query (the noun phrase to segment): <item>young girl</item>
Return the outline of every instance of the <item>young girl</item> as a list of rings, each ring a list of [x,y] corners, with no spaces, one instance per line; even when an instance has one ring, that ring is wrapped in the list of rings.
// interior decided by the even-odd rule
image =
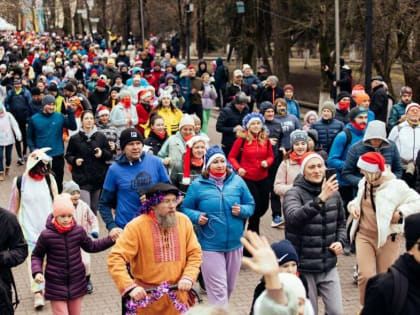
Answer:
[[[304,119],[304,123],[305,123],[302,129],[306,131],[310,129],[312,124],[318,120],[318,116],[316,112],[314,111],[309,111],[305,114]]]
[[[164,91],[159,98],[159,102],[157,107],[152,111],[163,117],[167,134],[170,136],[178,131],[180,122],[183,116],[182,111],[176,107],[172,101],[172,97],[170,93]]]
[[[210,77],[209,73],[205,72],[201,75],[201,77],[203,81],[203,86],[204,88],[202,96],[203,114],[203,118],[202,131],[206,134],[207,134],[207,130],[208,124],[210,117],[211,109],[215,106],[215,102],[217,97],[217,93],[215,87],[210,82]]]
[[[53,204],[53,212],[47,217],[46,228],[39,237],[31,258],[32,274],[35,280],[38,284],[45,283],[45,298],[51,301],[51,306],[53,315],[66,314],[73,315],[77,315],[81,314],[82,297],[87,293],[86,275],[81,256],[81,248],[88,252],[100,252],[114,245],[112,239],[108,236],[99,240],[94,241],[88,236],[83,227],[75,223],[74,217],[74,208],[70,195],[65,193],[55,197]],[[45,255],[47,255],[47,260],[44,278],[44,273],[43,264]]]
[[[74,181],[64,182],[63,188],[63,192],[71,195],[71,199],[75,210],[74,217],[78,225],[82,226],[88,235],[95,239],[97,239],[99,235],[99,227],[97,219],[94,213],[91,209],[87,203],[80,199],[80,188],[78,184]],[[90,255],[81,249],[82,259],[86,272],[87,290],[88,295],[93,292],[93,286],[90,280]]]
[[[165,129],[165,124],[163,118],[159,115],[155,113],[153,113],[149,121],[149,126],[147,127],[151,130],[148,135],[148,136],[145,141],[144,144],[151,147],[152,150],[154,155],[157,155],[161,148],[164,142],[167,140],[168,136]]]
[[[0,181],[4,181],[5,177],[9,174],[12,156],[12,149],[15,142],[15,136],[17,141],[22,141],[22,135],[18,125],[13,115],[7,112],[4,106],[0,102]],[[6,166],[4,170],[3,166],[3,151],[5,150]]]

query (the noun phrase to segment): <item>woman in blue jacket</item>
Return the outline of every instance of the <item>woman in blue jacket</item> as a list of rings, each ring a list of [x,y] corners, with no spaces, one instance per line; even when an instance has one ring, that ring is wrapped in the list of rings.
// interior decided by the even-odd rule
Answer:
[[[243,179],[227,168],[227,159],[223,152],[217,145],[207,150],[205,170],[202,175],[190,185],[182,205],[182,210],[191,220],[193,224],[198,225],[197,233],[199,241],[203,251],[203,261],[201,268],[209,299],[210,304],[227,306],[229,298],[233,290],[240,269],[243,250],[240,240],[242,236],[245,222],[254,212],[254,200]]]

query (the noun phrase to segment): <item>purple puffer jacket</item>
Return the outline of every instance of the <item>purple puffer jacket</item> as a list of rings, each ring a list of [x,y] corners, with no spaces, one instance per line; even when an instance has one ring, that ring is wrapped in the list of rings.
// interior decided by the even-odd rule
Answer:
[[[63,234],[59,233],[52,222],[52,215],[49,215],[46,224],[46,229],[40,234],[35,248],[32,253],[31,261],[32,269],[32,276],[43,272],[43,264],[44,256],[47,255],[47,262],[45,272],[45,298],[49,300],[70,300],[87,294],[87,286],[85,269],[81,257],[81,248],[87,252],[99,252],[108,248],[114,244],[109,236],[95,241],[90,238],[82,227],[76,224],[71,231]]]

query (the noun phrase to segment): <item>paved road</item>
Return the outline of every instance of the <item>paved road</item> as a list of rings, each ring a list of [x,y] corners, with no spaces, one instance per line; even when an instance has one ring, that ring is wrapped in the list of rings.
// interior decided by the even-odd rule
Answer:
[[[94,293],[85,297],[83,301],[82,315],[99,314],[121,314],[120,307],[120,296],[106,270],[106,258],[108,251],[92,255],[92,280],[94,287]],[[245,268],[241,269],[236,288],[231,298],[231,308],[234,314],[248,314],[254,288],[258,282],[259,277],[249,270]],[[352,283],[352,273],[355,260],[355,256],[347,257],[343,256],[339,258],[338,266],[341,282],[343,296],[344,314],[356,314],[358,310],[358,292],[356,287]],[[14,273],[17,287],[21,303],[18,308],[16,313],[17,315],[28,314],[52,314],[48,302],[43,311],[36,312],[32,309],[33,299],[30,290],[27,267],[26,263],[14,269]],[[0,184],[0,205],[7,208],[10,191],[13,176],[17,176],[24,171],[24,166],[16,167],[16,157],[14,157],[11,175],[6,181]],[[261,227],[262,234],[267,236],[270,241],[278,241],[284,238],[284,230],[270,228],[271,216],[268,211],[261,221],[262,229]],[[215,132],[215,120],[212,116],[209,128],[212,139],[212,144],[216,144],[220,143],[220,135]],[[105,236],[105,228],[101,219],[100,222],[101,236]],[[68,172],[65,179],[69,179]]]

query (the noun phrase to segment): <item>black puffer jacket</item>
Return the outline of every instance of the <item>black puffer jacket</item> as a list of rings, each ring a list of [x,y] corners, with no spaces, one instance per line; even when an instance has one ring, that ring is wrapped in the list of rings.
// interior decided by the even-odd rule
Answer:
[[[0,234],[0,314],[14,314],[12,302],[12,288],[13,276],[11,270],[11,268],[16,266],[24,262],[28,254],[28,250],[27,245],[24,239],[22,231],[15,215],[7,210],[0,208],[0,227],[1,225]]]
[[[152,149],[154,155],[157,155],[161,148],[164,142],[167,140],[168,136],[167,133],[163,139],[161,139],[152,131],[151,130],[147,138],[145,139],[144,144],[150,146]]]
[[[387,121],[388,96],[386,91],[383,85],[381,84],[377,86],[372,90],[371,98],[370,109],[374,112],[376,120],[380,120],[386,123]]]
[[[328,153],[331,145],[336,135],[343,130],[345,126],[343,122],[333,118],[328,120],[322,118],[316,122],[312,124],[311,129],[315,129],[318,134],[319,142],[322,146],[324,150]]]
[[[92,191],[102,188],[107,169],[106,161],[111,160],[112,156],[112,153],[109,146],[108,141],[103,133],[96,131],[89,139],[83,131],[80,131],[70,138],[65,157],[67,161],[72,167],[72,178],[83,190]],[[102,155],[100,158],[96,158],[94,149],[98,147],[102,150]],[[81,166],[76,166],[76,160],[80,158],[84,160]]]
[[[222,145],[228,146],[232,146],[236,138],[236,134],[233,129],[238,125],[242,126],[242,121],[245,116],[249,113],[248,107],[245,107],[241,113],[236,108],[234,102],[232,102],[224,108],[220,113],[217,120],[216,127],[217,132],[222,133]]]
[[[333,243],[339,241],[343,244],[346,236],[345,227],[345,216],[342,199],[337,191],[321,208],[315,199],[321,192],[321,185],[315,185],[305,180],[302,175],[298,175],[292,188],[286,193],[284,200],[284,212],[286,224],[286,239],[290,240],[298,254],[300,263],[299,270],[303,272],[319,273],[328,271],[335,267],[337,262],[337,257],[328,247]]]

